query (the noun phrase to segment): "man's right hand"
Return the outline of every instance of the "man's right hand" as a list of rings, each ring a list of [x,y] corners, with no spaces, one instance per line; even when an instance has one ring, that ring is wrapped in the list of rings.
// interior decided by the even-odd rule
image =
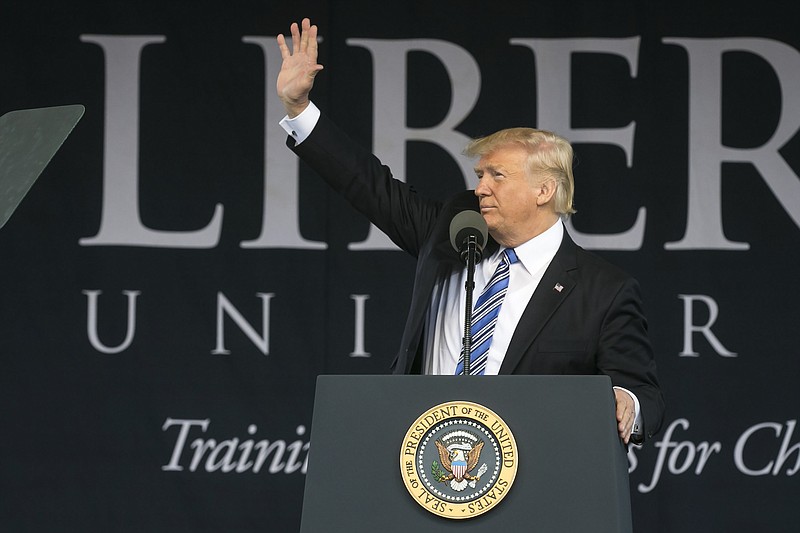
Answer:
[[[290,51],[282,34],[278,35],[277,40],[282,58],[282,66],[277,79],[277,92],[286,109],[287,115],[292,118],[298,115],[308,106],[309,100],[308,96],[313,86],[315,76],[324,67],[317,63],[318,48],[317,43],[317,25],[311,25],[309,18],[303,18],[302,23],[302,33],[296,22],[291,25],[292,47]]]

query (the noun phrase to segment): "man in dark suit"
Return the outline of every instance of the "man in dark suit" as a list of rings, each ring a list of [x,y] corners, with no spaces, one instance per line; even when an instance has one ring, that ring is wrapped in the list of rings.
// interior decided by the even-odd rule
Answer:
[[[561,218],[572,214],[572,148],[566,140],[550,132],[528,128],[511,128],[472,142],[465,153],[478,158],[475,168],[479,183],[474,191],[464,191],[443,203],[419,196],[403,182],[393,179],[389,169],[340,130],[310,102],[309,95],[321,66],[317,62],[317,28],[304,18],[302,27],[292,24],[292,51],[282,35],[277,38],[284,62],[277,81],[277,91],[288,112],[281,124],[291,136],[286,143],[336,190],[391,238],[398,246],[418,259],[412,300],[399,351],[391,369],[396,373],[458,374],[463,324],[465,267],[450,242],[449,225],[454,216],[465,209],[480,212],[487,224],[490,238],[475,277],[477,294],[494,283],[498,272],[505,269],[505,285],[485,345],[489,347],[478,362],[481,374],[607,374],[614,385],[619,436],[626,442],[640,442],[656,433],[662,424],[664,404],[636,281],[615,267],[578,247],[565,231]]]

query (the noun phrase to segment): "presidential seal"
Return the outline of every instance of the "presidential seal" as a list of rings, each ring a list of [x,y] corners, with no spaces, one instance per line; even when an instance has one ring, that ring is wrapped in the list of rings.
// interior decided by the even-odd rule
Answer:
[[[488,408],[469,401],[452,401],[435,406],[424,413],[411,425],[403,441],[400,456],[400,467],[405,486],[416,502],[432,513],[446,518],[463,519],[478,516],[494,508],[505,497],[512,485],[517,471],[518,461],[517,445],[509,428],[501,418]]]

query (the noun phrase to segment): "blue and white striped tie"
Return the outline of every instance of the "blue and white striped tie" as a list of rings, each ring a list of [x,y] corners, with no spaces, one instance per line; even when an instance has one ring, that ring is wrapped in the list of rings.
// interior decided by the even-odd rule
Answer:
[[[503,300],[509,285],[510,265],[519,261],[513,249],[508,248],[504,251],[499,265],[478,299],[473,310],[471,332],[472,341],[470,359],[470,375],[484,375],[486,364],[494,330]],[[455,373],[457,375],[463,374],[464,370],[463,360],[459,360]]]

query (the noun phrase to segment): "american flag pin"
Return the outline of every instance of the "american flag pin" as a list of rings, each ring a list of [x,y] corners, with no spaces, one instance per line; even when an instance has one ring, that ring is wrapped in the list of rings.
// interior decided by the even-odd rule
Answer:
[[[560,293],[564,288],[560,283],[556,283],[553,289]]]

